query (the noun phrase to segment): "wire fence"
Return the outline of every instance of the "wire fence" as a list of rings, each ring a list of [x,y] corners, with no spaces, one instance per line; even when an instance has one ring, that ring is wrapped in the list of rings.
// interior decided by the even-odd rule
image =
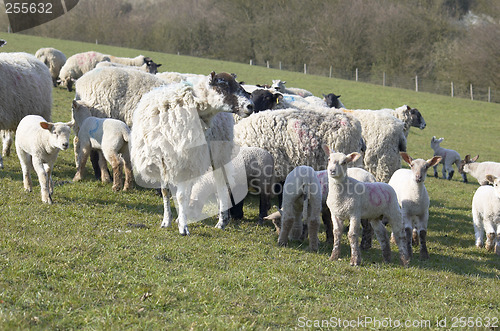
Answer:
[[[302,66],[285,66],[280,62],[274,65],[268,62],[262,63],[257,63],[253,60],[250,60],[250,65],[264,66],[283,70],[303,72],[305,74],[311,74],[368,83],[385,86],[400,88],[422,92],[426,92],[460,98],[466,98],[471,100],[500,103],[500,93],[490,87],[486,87],[476,86],[472,84],[464,84],[447,81],[440,81],[413,76],[395,76],[389,75],[384,72],[375,74],[359,72],[357,69],[353,71],[345,71],[337,70],[332,67],[328,68],[322,68],[310,67],[306,64]]]

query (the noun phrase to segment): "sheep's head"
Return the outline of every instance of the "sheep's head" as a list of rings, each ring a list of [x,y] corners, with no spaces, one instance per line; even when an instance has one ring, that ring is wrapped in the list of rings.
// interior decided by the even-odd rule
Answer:
[[[150,57],[145,57],[144,59],[144,63],[145,63],[147,67],[147,71],[152,74],[157,74],[158,72],[158,68],[163,64],[158,64],[153,61]]]
[[[235,113],[243,117],[247,117],[253,112],[254,106],[249,93],[245,91],[241,85],[236,81],[236,77],[234,74],[222,73],[217,74],[213,71],[209,78],[209,86],[211,91],[209,92],[208,101],[212,107],[219,109],[223,111]]]
[[[418,109],[408,107],[408,108],[410,112],[411,120],[410,125],[414,127],[417,127],[422,130],[426,127],[426,123],[422,115]]]
[[[488,174],[487,176],[486,174],[486,179],[490,185],[493,185],[495,193],[495,194],[499,199],[500,197],[500,178],[493,175]]]
[[[468,164],[476,162],[479,157],[479,155],[477,155],[473,158],[471,160],[470,155],[466,155],[464,159],[460,161],[459,167],[458,168],[458,172],[462,174],[464,173],[468,173],[469,171],[469,169]]]
[[[40,126],[44,129],[50,132],[50,145],[61,150],[66,150],[69,146],[69,139],[72,125],[74,125],[73,121],[66,123],[56,122],[58,123],[44,122],[40,122]]]
[[[338,96],[333,93],[331,93],[327,95],[323,94],[324,100],[329,108],[335,108],[337,109],[342,107],[340,107],[339,99],[341,96],[342,95],[338,95]]]
[[[437,165],[442,160],[441,156],[435,156],[429,160],[425,160],[420,158],[418,159],[414,159],[405,152],[399,152],[404,161],[409,164],[412,172],[417,183],[423,183],[426,178],[427,170],[431,167]]]
[[[327,172],[330,177],[336,179],[341,179],[347,176],[347,167],[348,163],[355,162],[362,155],[356,152],[346,155],[342,153],[337,153],[330,149],[327,145],[323,145],[323,149],[325,153],[329,156],[328,159],[328,163]]]
[[[283,91],[285,88],[286,81],[277,80],[273,80],[272,83],[271,87],[278,91],[284,92]]]
[[[254,113],[265,110],[272,109],[283,99],[283,95],[280,93],[272,93],[271,91],[263,89],[257,89],[251,93],[251,98],[254,104]]]

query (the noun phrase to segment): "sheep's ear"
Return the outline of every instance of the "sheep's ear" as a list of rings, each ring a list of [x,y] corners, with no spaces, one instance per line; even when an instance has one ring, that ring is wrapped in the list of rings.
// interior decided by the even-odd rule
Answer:
[[[479,157],[479,155],[477,155],[469,161],[472,163],[473,162],[476,162]]]
[[[347,159],[345,160],[349,163],[350,162],[354,162],[358,160],[360,158],[361,154],[356,152],[354,152],[352,153],[348,155],[347,154]]]
[[[67,126],[72,127],[73,127],[75,123],[74,119],[71,121],[66,123]]]
[[[413,160],[406,152],[400,152],[400,154],[404,161],[410,165],[411,165],[411,164]]]
[[[434,166],[440,163],[442,159],[442,157],[440,156],[434,156],[434,157],[426,161],[428,166],[429,167]]]
[[[44,122],[40,122],[40,125],[43,129],[51,131],[53,127],[53,124],[52,123]]]
[[[283,99],[283,95],[280,93],[276,93],[273,95],[276,100],[276,103],[279,104],[279,102]]]
[[[216,74],[215,71],[212,71],[210,75],[210,79],[209,84],[211,85],[215,85],[215,78]]]
[[[492,175],[488,174],[487,176],[486,174],[486,179],[490,184],[494,184],[494,182],[497,177],[496,177]]]
[[[466,155],[463,161],[466,163],[470,163],[470,155]]]
[[[323,150],[328,157],[331,153],[331,151],[328,145],[324,144],[323,143],[322,148]]]
[[[76,100],[73,100],[72,103],[72,105],[74,109],[78,109],[80,105]]]

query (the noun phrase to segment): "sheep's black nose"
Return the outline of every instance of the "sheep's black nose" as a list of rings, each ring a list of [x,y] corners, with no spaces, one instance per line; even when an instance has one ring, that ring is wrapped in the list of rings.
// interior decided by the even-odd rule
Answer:
[[[247,104],[247,109],[249,112],[253,112],[254,108],[254,105],[253,104],[249,104],[248,106]]]
[[[64,149],[67,149],[69,145],[68,143],[63,143],[62,145]]]

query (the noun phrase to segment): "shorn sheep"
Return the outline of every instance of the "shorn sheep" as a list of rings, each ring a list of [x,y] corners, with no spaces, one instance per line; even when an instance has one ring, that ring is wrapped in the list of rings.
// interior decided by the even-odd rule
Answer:
[[[16,150],[21,166],[23,174],[24,190],[32,192],[31,170],[35,170],[37,174],[41,188],[41,198],[43,202],[53,204],[52,195],[53,191],[52,170],[60,150],[66,150],[69,145],[69,138],[73,122],[67,123],[55,123],[47,122],[43,117],[36,115],[28,115],[21,120],[16,131]]]
[[[101,150],[104,157],[111,165],[113,170],[113,191],[119,191],[123,186],[123,190],[128,190],[133,184],[133,176],[128,143],[130,138],[130,129],[124,122],[114,119],[104,119],[91,116],[90,110],[86,106],[81,104],[74,100],[72,109],[73,117],[75,123],[74,130],[78,140],[74,147],[75,151],[75,158],[77,165],[77,172],[72,181],[78,181],[82,179],[87,159],[92,149],[96,149]],[[125,173],[125,182],[123,182],[122,168]],[[107,169],[101,168],[101,173],[107,172]]]
[[[209,76],[194,85],[179,83],[157,88],[143,96],[134,113],[131,140],[131,155],[136,182],[151,186],[162,187],[164,192],[167,185],[175,187],[177,202],[177,219],[179,231],[183,236],[189,234],[187,224],[187,210],[189,205],[193,181],[202,175],[214,164],[214,174],[222,211],[230,209],[228,203],[224,197],[227,193],[227,187],[224,177],[224,171],[210,155],[216,153],[217,143],[210,147],[210,140],[205,138],[214,115],[220,112],[236,113],[244,117],[252,113],[253,105],[248,95],[230,74],[212,72]],[[171,216],[165,208],[162,226],[170,226]],[[218,227],[222,228],[226,220],[219,219]]]
[[[401,207],[406,236],[407,248],[410,257],[412,257],[412,240],[414,245],[418,245],[420,240],[420,259],[424,260],[429,258],[426,242],[427,228],[429,216],[429,211],[430,199],[424,183],[428,169],[441,161],[441,156],[435,156],[427,161],[423,159],[414,159],[402,151],[401,155],[404,161],[409,164],[411,169],[400,169],[395,172],[389,181],[389,185],[393,187],[397,195],[398,201]]]
[[[61,85],[66,87],[70,92],[73,91],[73,86],[74,82],[78,80],[81,76],[95,68],[98,63],[104,61],[110,61],[109,56],[98,52],[90,51],[89,52],[79,53],[73,55],[67,58],[66,62],[61,69],[59,75],[59,81]]]
[[[27,53],[8,53],[4,52],[0,54],[0,100],[0,130],[2,130],[3,144],[3,155],[7,156],[9,153],[13,133],[16,129],[20,121],[27,115],[39,115],[51,121],[52,93],[52,80],[48,67],[34,56]],[[3,167],[3,161],[0,155],[0,168]]]
[[[35,53],[35,57],[36,57],[41,61],[48,67],[51,74],[54,86],[57,86],[57,83],[60,71],[66,61],[66,56],[60,51],[54,48],[41,48]]]
[[[451,180],[454,174],[453,165],[455,164],[458,170],[460,168],[460,164],[461,158],[458,152],[454,150],[441,147],[440,144],[445,138],[441,138],[437,139],[434,135],[431,139],[430,147],[434,150],[434,156],[441,156],[441,162],[443,165],[442,171],[443,179]],[[434,169],[434,177],[438,178],[437,164],[433,167]],[[466,172],[462,173],[461,174],[464,182],[467,182]]]
[[[401,212],[395,190],[386,183],[364,183],[347,176],[347,165],[357,160],[361,155],[355,152],[348,155],[341,153],[331,153],[329,146],[323,145],[324,150],[329,156],[328,166],[329,188],[327,203],[333,219],[334,244],[330,260],[337,260],[340,256],[340,241],[343,230],[343,220],[349,219],[350,223],[348,236],[351,248],[351,265],[360,265],[361,257],[358,240],[358,235],[361,219],[369,219],[382,248],[382,254],[385,262],[389,262],[391,253],[388,234],[380,218],[386,218],[391,226],[399,249],[401,263],[406,266],[409,262]]]
[[[486,178],[492,186],[488,185],[480,186],[476,191],[473,197],[472,204],[472,208],[473,222],[475,234],[476,246],[480,248],[484,246],[484,235],[486,232],[486,249],[490,251],[494,250],[497,255],[500,255],[500,178],[492,175],[487,175]]]
[[[469,174],[478,180],[479,185],[486,185],[490,182],[486,179],[486,175],[489,174],[500,177],[500,163],[487,161],[488,162],[476,162],[480,155],[477,155],[471,159],[470,155],[466,155],[464,159],[460,161],[460,165],[458,169],[459,173],[464,174]],[[467,178],[464,176],[464,182],[467,182]]]

